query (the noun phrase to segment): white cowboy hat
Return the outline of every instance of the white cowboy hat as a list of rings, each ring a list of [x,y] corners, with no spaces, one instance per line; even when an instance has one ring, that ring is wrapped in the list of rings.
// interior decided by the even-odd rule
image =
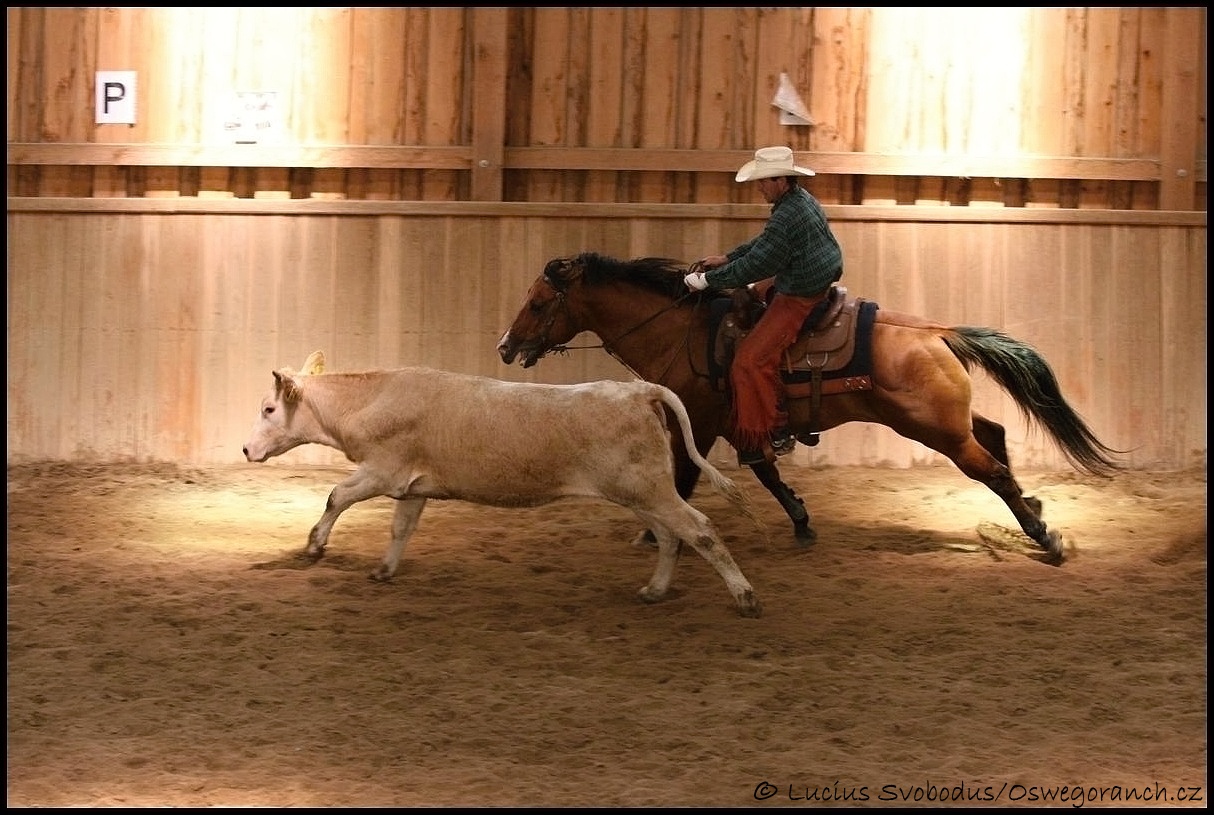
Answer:
[[[813,170],[795,165],[793,151],[787,146],[775,146],[756,149],[754,160],[748,162],[739,169],[735,178],[736,183],[767,178],[797,175],[814,176]]]

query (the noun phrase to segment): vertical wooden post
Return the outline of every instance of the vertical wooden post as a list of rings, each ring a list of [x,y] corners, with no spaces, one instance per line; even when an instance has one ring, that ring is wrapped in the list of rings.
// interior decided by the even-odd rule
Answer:
[[[1201,8],[1169,8],[1166,12],[1166,34],[1164,38],[1167,48],[1161,56],[1164,61],[1161,119],[1161,174],[1159,210],[1196,210],[1196,167],[1198,140],[1199,99],[1196,72],[1203,64],[1200,49],[1206,11]]]
[[[472,104],[472,145],[471,198],[475,201],[500,201],[503,193],[503,168],[506,126],[505,118],[507,15],[510,11],[504,7],[477,7],[472,10],[473,17]]]

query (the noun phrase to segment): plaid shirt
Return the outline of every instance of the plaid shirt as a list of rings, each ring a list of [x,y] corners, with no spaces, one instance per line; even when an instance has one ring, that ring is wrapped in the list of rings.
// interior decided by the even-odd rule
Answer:
[[[821,293],[842,276],[842,250],[832,232],[820,203],[806,190],[796,186],[773,204],[770,217],[763,231],[757,236],[727,253],[728,263],[705,273],[709,285],[718,288],[738,288],[754,282],[774,277],[774,287],[777,292],[796,296],[813,296]]]

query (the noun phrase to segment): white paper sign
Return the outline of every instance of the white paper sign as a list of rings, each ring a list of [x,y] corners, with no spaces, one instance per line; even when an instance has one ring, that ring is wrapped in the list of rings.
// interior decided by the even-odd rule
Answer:
[[[241,91],[233,93],[223,124],[223,129],[226,140],[240,144],[272,143],[280,139],[282,126],[277,92],[269,91]]]
[[[136,124],[136,71],[97,71],[95,89],[95,124]]]
[[[814,124],[809,112],[787,73],[781,73],[779,86],[776,94],[771,103],[780,110],[779,122],[783,125],[810,125]]]

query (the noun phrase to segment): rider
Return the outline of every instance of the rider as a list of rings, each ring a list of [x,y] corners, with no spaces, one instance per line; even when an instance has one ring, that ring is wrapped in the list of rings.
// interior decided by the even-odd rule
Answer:
[[[761,234],[722,255],[707,256],[692,266],[709,271],[693,271],[684,278],[689,289],[735,288],[762,281],[773,290],[763,317],[739,344],[730,372],[733,407],[732,420],[739,464],[748,465],[768,461],[791,450],[796,443],[786,427],[787,417],[780,403],[779,365],[784,351],[794,343],[805,319],[843,272],[842,250],[829,225],[819,200],[800,186],[800,177],[816,175],[813,170],[795,165],[793,151],[787,146],[762,147],[736,174],[735,182],[757,181],[761,194],[771,206],[771,214]]]

